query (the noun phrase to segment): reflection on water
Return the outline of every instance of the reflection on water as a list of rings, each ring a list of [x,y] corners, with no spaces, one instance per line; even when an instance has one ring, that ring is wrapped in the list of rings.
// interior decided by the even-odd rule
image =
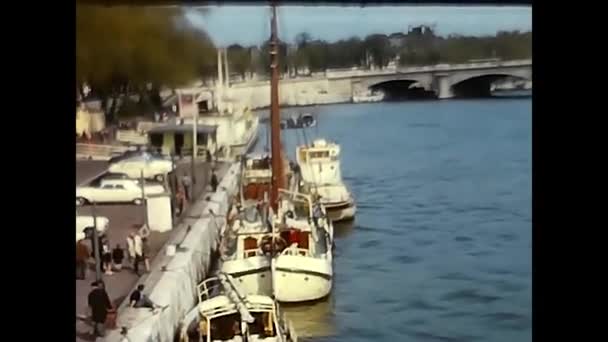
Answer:
[[[335,324],[333,311],[335,303],[331,295],[323,300],[311,303],[297,304],[281,304],[281,308],[287,319],[292,321],[294,329],[296,330],[298,337],[305,338],[317,338],[330,337],[335,335]]]
[[[356,222],[335,224],[334,281],[330,300],[319,303],[289,307],[285,310],[301,336],[313,337],[314,342],[399,341],[469,341],[518,342],[531,340],[531,99],[485,99],[322,106],[318,108],[318,125],[306,133],[309,141],[316,136],[326,136],[341,144],[342,175],[357,199]],[[295,147],[303,139],[292,131],[283,131],[282,138],[290,158],[294,157]]]
[[[336,239],[345,238],[349,236],[354,230],[355,224],[355,220],[350,220],[352,221],[346,221],[335,223],[333,224],[334,230],[334,236]]]

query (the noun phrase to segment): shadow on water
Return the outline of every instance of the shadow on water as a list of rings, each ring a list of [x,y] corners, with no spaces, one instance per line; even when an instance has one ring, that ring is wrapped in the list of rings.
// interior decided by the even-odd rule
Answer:
[[[287,319],[291,320],[298,336],[304,338],[315,338],[330,337],[335,335],[334,308],[335,301],[331,295],[328,297],[319,301],[303,303],[282,303],[280,307]]]
[[[345,238],[349,236],[354,230],[355,224],[355,220],[352,220],[348,221],[343,221],[334,223],[334,236],[337,238]]]

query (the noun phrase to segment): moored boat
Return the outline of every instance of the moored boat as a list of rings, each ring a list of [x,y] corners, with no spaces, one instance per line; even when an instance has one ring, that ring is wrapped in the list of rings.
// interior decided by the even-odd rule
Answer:
[[[341,173],[340,158],[341,147],[336,143],[328,141],[325,139],[315,139],[311,146],[305,145],[301,145],[296,148],[296,157],[301,180],[300,189],[303,192],[315,196],[319,196],[319,200],[324,206],[331,220],[335,222],[354,219],[356,211],[356,205],[354,197],[342,179]]]
[[[278,305],[271,297],[262,295],[244,295],[232,278],[222,272],[216,277],[209,278],[197,286],[199,302],[197,306],[185,316],[179,334],[179,342],[198,342],[225,341],[238,342],[243,341],[292,342],[298,339],[280,312]]]

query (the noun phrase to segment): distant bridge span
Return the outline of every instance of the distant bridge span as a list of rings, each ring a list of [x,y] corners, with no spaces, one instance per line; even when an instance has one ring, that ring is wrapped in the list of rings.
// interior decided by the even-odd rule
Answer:
[[[328,70],[325,75],[330,83],[350,81],[350,86],[353,96],[364,93],[369,89],[376,87],[388,82],[403,81],[417,84],[425,89],[434,91],[439,99],[451,98],[456,94],[469,92],[474,89],[489,92],[490,84],[498,79],[506,77],[513,77],[532,81],[532,59],[524,60],[504,61],[460,64],[443,64],[432,66],[387,69],[371,71],[367,70]]]

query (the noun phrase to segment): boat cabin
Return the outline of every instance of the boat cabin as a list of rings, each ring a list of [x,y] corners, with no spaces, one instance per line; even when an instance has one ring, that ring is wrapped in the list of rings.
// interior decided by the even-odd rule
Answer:
[[[333,184],[341,183],[341,173],[339,157],[340,153],[340,146],[335,143],[329,142],[324,139],[316,139],[311,146],[305,145],[297,146],[296,157],[302,179],[306,183],[313,183],[318,185]]]
[[[243,200],[253,200],[260,201],[264,199],[264,193],[270,192],[270,186],[272,182],[272,160],[269,154],[265,153],[259,154],[250,154],[245,156],[243,160],[242,185]],[[285,170],[286,184],[290,184],[292,177],[292,173],[287,159],[284,159],[284,164],[283,169]]]
[[[269,154],[259,154],[255,155],[248,155],[243,159],[242,188],[243,198],[246,200],[262,200],[264,197],[264,193],[270,191],[270,185],[272,181],[271,159]]]
[[[320,221],[324,215],[324,211],[321,207],[316,205],[313,208],[312,198],[304,194],[280,190],[278,217],[282,220],[277,224],[280,237],[285,243],[288,248],[283,254],[307,256],[316,253],[316,244],[312,235],[312,229],[311,225],[317,225],[321,223]]]
[[[290,246],[300,255],[307,255],[311,253],[310,246],[315,243],[311,240],[311,229],[310,224],[314,222],[314,218],[310,215],[313,211],[310,197],[302,194],[292,193],[282,190],[279,199],[280,203],[279,214],[282,219],[276,224],[278,228],[273,242],[273,234],[263,222],[260,210],[257,206],[249,206],[240,212],[232,221],[231,227],[235,235],[233,239],[228,240],[236,242],[226,247],[226,255],[230,255],[235,259],[264,256],[265,255],[281,253]]]
[[[153,127],[148,131],[149,143],[153,148],[160,151],[164,155],[169,155],[173,153],[179,156],[184,155],[191,155],[193,147],[193,120],[179,118],[171,121],[164,125]],[[212,125],[197,124],[197,139],[198,155],[204,156],[207,151],[215,152],[216,140],[216,135],[217,127]]]
[[[253,321],[248,323],[241,315],[241,311],[233,301],[226,295],[220,292],[221,285],[218,278],[210,278],[199,285],[199,303],[198,308],[200,315],[200,320],[197,327],[190,329],[188,341],[203,341],[207,342],[218,341],[232,341],[236,342],[243,341],[279,341],[277,334],[281,331],[277,317],[275,303],[270,297],[261,295],[248,295],[243,302]]]

